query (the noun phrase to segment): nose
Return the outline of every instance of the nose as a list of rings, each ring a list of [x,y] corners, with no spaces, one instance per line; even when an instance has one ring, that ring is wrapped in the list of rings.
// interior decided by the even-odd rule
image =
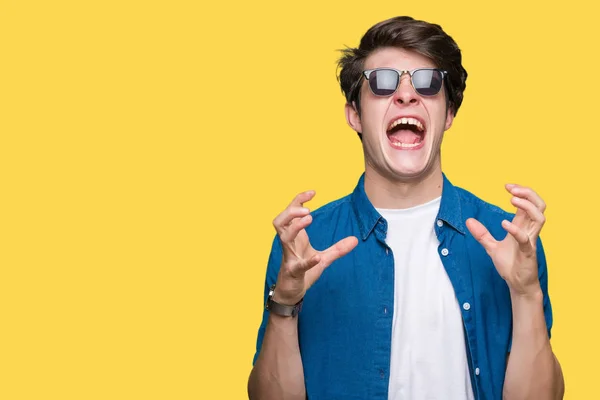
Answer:
[[[408,73],[405,73],[401,76],[399,86],[397,90],[394,95],[397,103],[406,105],[411,104],[415,104],[419,102],[419,97],[412,86],[411,79]]]

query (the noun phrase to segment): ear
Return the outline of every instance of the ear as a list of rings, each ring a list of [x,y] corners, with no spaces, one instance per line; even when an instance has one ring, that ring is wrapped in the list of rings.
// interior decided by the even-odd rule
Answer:
[[[447,113],[445,125],[445,130],[449,130],[452,125],[454,118],[454,114],[451,108],[449,107],[447,107]]]
[[[359,134],[362,133],[362,127],[359,114],[356,108],[355,102],[353,102],[352,105],[348,103],[345,104],[345,113],[347,122],[350,127]]]

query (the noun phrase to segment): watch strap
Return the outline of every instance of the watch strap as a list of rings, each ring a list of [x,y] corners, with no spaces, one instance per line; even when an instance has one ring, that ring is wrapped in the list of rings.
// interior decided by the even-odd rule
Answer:
[[[267,310],[281,316],[296,317],[300,311],[302,306],[303,300],[300,300],[297,304],[293,305],[285,305],[275,302],[272,297],[275,289],[275,285],[272,285],[270,289],[269,295],[266,304],[266,310]]]

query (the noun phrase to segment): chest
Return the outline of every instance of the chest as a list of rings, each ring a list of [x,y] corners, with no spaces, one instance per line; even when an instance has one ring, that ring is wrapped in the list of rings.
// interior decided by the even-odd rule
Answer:
[[[489,361],[488,355],[497,351],[498,359],[505,356],[511,325],[510,301],[506,287],[485,253],[467,242],[463,234],[430,231],[420,239],[415,232],[396,241],[393,236],[377,232],[360,242],[353,252],[331,264],[311,289],[307,292],[299,321],[299,336],[303,361],[314,368],[306,369],[308,382],[327,382],[328,387],[339,380],[341,388],[345,382],[356,380],[358,375],[365,375],[365,381],[372,382],[373,387],[364,387],[358,398],[367,398],[375,386],[386,387],[389,378],[395,309],[403,304],[411,309],[407,315],[420,317],[419,324],[429,324],[432,332],[438,331],[436,325],[441,323],[439,316],[446,313],[421,313],[417,308],[432,309],[425,301],[438,301],[448,306],[448,297],[454,299],[455,320],[464,323],[466,344],[472,370],[486,365]],[[410,302],[399,303],[396,297],[399,292],[410,297]],[[337,371],[330,377],[327,371]],[[440,286],[444,294],[440,297]]]

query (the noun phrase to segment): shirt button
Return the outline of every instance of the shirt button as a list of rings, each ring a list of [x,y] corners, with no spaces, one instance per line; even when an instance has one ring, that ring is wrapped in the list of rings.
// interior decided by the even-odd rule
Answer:
[[[443,221],[439,219],[437,221],[437,225],[438,227],[442,227],[443,225]]]
[[[387,307],[384,307],[384,314],[387,314],[388,312]]]
[[[443,256],[447,256],[449,253],[448,249],[444,248],[445,249],[442,249],[441,253]]]
[[[466,303],[463,303],[463,309],[467,311],[470,310],[471,307],[469,303],[468,302],[464,302]]]
[[[380,375],[382,379],[383,378],[385,377],[385,372],[382,368],[380,371]]]
[[[475,374],[478,376],[480,373],[480,369],[478,368],[475,369]]]

